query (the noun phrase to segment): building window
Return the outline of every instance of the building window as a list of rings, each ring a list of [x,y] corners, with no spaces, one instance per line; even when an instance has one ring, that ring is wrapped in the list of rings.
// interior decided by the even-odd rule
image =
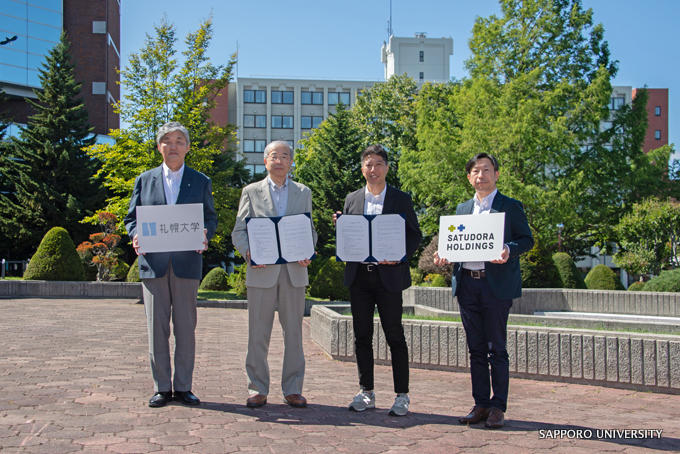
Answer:
[[[350,93],[346,92],[328,92],[328,105],[336,105],[340,103],[344,104],[346,106],[350,106]]]
[[[271,104],[293,104],[294,95],[292,91],[271,91]]]
[[[419,80],[422,80],[420,81],[424,80],[424,72],[419,72]]]
[[[424,51],[420,50],[422,51],[419,51],[419,62],[422,63],[424,62]]]
[[[617,110],[624,106],[625,102],[625,97],[612,97],[611,100],[611,110]]]
[[[293,129],[293,116],[281,115],[272,115],[271,128],[288,129]]]
[[[301,129],[310,129],[317,128],[323,120],[323,116],[302,116],[301,119]]]
[[[107,24],[106,21],[92,21],[92,33],[95,34],[105,34],[106,32],[106,28]]]
[[[656,140],[660,140],[661,138],[661,130],[656,129],[654,133],[654,137]]]
[[[308,104],[323,105],[323,92],[314,92],[302,91],[301,94],[301,104]]]
[[[260,153],[264,152],[265,144],[265,140],[243,140],[243,148],[244,152],[249,153],[254,153],[252,152]]]
[[[250,128],[266,128],[266,115],[250,115],[244,114],[243,121],[243,127]]]
[[[656,106],[655,109],[655,116],[660,116],[661,114],[661,106]]]
[[[266,103],[266,90],[244,90],[244,103]]]

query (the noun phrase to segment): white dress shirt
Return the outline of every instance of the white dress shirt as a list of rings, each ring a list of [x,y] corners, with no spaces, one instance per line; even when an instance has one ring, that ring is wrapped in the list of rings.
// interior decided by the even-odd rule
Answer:
[[[282,186],[278,186],[268,175],[267,180],[269,184],[270,191],[274,204],[278,216],[283,216],[286,214],[288,195],[288,177]]]
[[[388,185],[385,185],[384,189],[376,196],[369,191],[366,185],[365,189],[364,215],[377,215],[382,214],[386,191]]]
[[[167,204],[172,205],[176,204],[184,171],[184,163],[178,171],[172,171],[163,161],[162,168],[164,190]]]
[[[473,197],[474,205],[473,211],[472,215],[482,215],[490,213],[492,204],[495,196],[498,191],[496,188],[494,191],[485,197],[480,201],[477,196],[477,194]],[[463,268],[471,270],[484,270],[485,266],[484,262],[464,262],[462,266]]]

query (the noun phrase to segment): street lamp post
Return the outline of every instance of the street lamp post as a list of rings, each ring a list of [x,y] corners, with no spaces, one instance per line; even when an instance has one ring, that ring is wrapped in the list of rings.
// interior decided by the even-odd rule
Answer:
[[[564,227],[564,224],[562,223],[558,223],[556,226],[558,230],[558,251],[561,252],[562,252],[562,231]]]

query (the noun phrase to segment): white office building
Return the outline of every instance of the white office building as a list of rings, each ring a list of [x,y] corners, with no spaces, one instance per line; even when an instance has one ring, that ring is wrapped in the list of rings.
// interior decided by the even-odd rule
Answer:
[[[384,65],[386,80],[395,74],[400,75],[407,74],[420,84],[427,81],[436,82],[446,82],[450,80],[450,58],[453,54],[453,41],[452,37],[444,38],[427,38],[425,33],[417,33],[413,38],[390,36],[388,43],[383,43],[381,50],[381,60]]]

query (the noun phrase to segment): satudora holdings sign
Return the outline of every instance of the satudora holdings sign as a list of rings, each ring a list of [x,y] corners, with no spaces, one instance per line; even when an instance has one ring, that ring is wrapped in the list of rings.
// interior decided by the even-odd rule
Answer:
[[[456,215],[440,217],[438,249],[438,255],[452,262],[487,261],[499,259],[503,250],[505,213],[487,213],[476,215]]]

